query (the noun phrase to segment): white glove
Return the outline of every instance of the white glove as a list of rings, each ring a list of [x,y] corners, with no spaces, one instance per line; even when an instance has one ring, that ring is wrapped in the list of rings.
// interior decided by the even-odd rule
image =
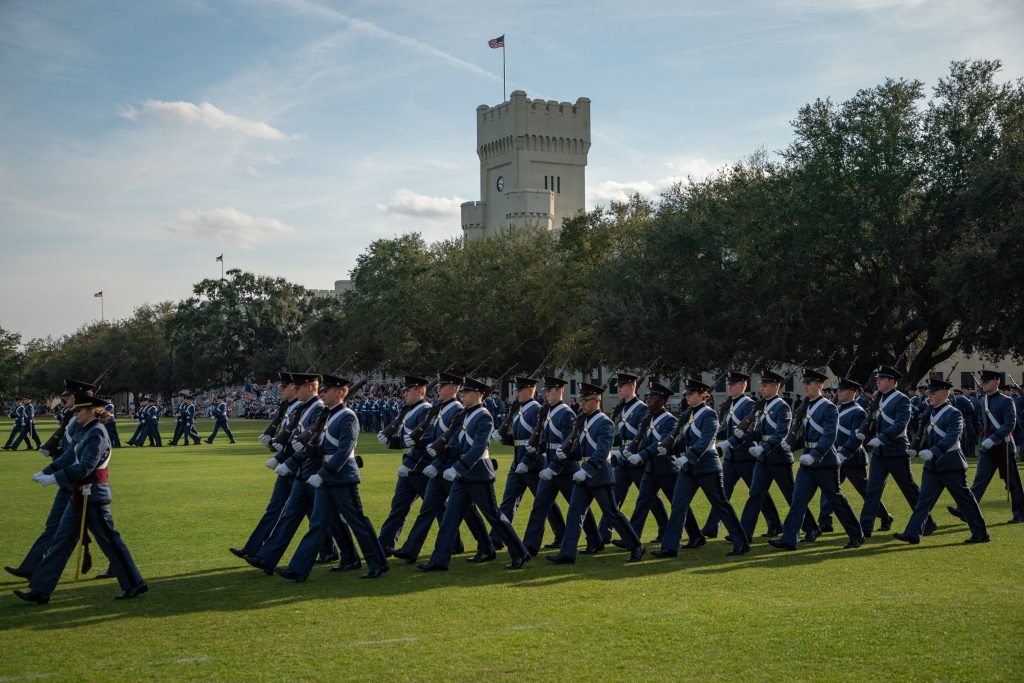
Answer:
[[[881,440],[876,436],[869,441],[867,445],[872,448],[876,448],[881,446],[882,444]]]
[[[546,468],[541,470],[538,475],[541,480],[548,481],[552,480],[555,475],[554,471],[550,468]]]
[[[275,468],[275,472],[280,476],[288,476],[292,474],[290,469],[286,466],[288,465],[282,463]]]
[[[430,478],[434,478],[439,474],[438,469],[432,464],[425,467],[422,472],[426,477]]]
[[[857,436],[858,440],[862,441],[866,440],[866,436],[864,433],[857,431]]]
[[[293,439],[291,442],[291,446],[296,453],[300,453],[305,450],[306,446],[301,441],[297,439]]]
[[[929,461],[934,457],[930,449],[925,449],[918,452],[918,456],[924,461],[927,462]]]
[[[557,446],[555,451],[555,455],[556,459],[561,460],[565,460],[566,456],[561,446]]]
[[[453,482],[459,476],[457,471],[454,467],[450,467],[444,471],[442,476],[446,481]]]
[[[48,475],[44,474],[35,480],[39,484],[44,487],[46,487],[55,483],[56,479],[54,475]]]
[[[411,448],[415,446],[416,442],[410,435],[403,435],[403,443],[406,447]]]
[[[783,450],[788,453],[792,453],[792,445],[791,447],[787,440],[783,440],[780,445]]]
[[[276,469],[278,462],[274,457],[270,457],[265,464],[266,467],[272,470]]]
[[[658,449],[658,453],[660,456],[664,456],[668,454],[668,449],[663,446],[662,447],[659,443]]]
[[[737,427],[733,429],[733,435],[738,439],[742,439],[746,436],[746,432],[745,432]]]
[[[48,449],[41,447],[37,449],[39,453],[45,457],[49,457],[50,453]]]
[[[764,452],[764,447],[760,445],[756,445],[748,448],[748,453],[753,456],[758,457]]]
[[[437,452],[433,445],[431,443],[426,449],[429,455],[433,457],[437,457]]]
[[[640,465],[643,461],[642,457],[638,454],[633,453],[628,456],[629,463],[635,466]]]
[[[500,441],[501,439],[501,435],[499,431],[500,430],[494,429],[496,430],[493,430],[491,435],[491,439],[495,441]]]
[[[397,476],[400,478],[407,477],[412,470],[403,464],[397,469]]]
[[[308,484],[314,488],[319,488],[323,483],[322,477],[318,474],[314,474],[307,480],[307,484]]]
[[[614,460],[618,460],[624,458],[628,458],[628,448],[623,450],[617,449],[613,449],[610,453],[611,458]]]
[[[920,453],[919,452],[913,449],[908,449],[908,455],[912,457],[916,456]]]
[[[259,438],[260,443],[268,447],[271,441],[271,437],[269,435],[265,434],[261,434]]]
[[[806,453],[801,455],[799,459],[800,463],[809,466],[815,462],[813,458],[810,454]]]
[[[981,445],[983,449],[987,450],[991,449],[995,445],[996,445],[994,441],[990,438],[985,438]]]
[[[572,478],[574,482],[578,483],[582,483],[586,480],[588,476],[586,471],[581,468],[575,473]]]
[[[724,455],[728,453],[731,447],[727,441],[720,441],[716,443],[716,446]]]
[[[41,478],[45,476],[44,472],[41,471],[36,473],[32,476],[32,481],[36,483],[38,483]]]
[[[282,452],[284,449],[284,445],[283,445],[278,442],[274,442],[272,445],[273,450],[277,452]]]
[[[529,466],[524,462],[522,462],[517,465],[515,472],[517,474],[526,474],[529,470]]]
[[[531,454],[536,454],[537,452],[537,448],[527,444],[526,448],[527,452]]]
[[[388,441],[387,437],[382,433],[384,432],[378,432],[376,435],[377,439],[381,444],[386,446],[388,442]]]
[[[687,463],[688,462],[685,456],[680,455],[673,459],[673,464],[676,470],[682,471]]]

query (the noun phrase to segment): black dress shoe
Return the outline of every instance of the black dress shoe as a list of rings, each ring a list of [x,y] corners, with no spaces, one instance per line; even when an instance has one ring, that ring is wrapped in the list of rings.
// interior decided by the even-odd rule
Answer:
[[[50,596],[47,594],[31,590],[25,591],[16,589],[12,592],[19,598],[25,601],[41,605],[45,605],[49,602]]]
[[[356,560],[349,563],[340,564],[329,569],[330,572],[340,572],[351,571],[362,568],[362,564],[360,560]]]
[[[1024,523],[1024,517],[1015,517],[1013,518],[1006,523],[1008,524],[1015,524]]]
[[[246,555],[243,559],[253,567],[258,569],[269,575],[273,574],[274,567],[257,557]]]
[[[558,553],[546,556],[546,560],[555,564],[574,564],[576,559],[575,557]]]
[[[314,562],[314,564],[332,564],[340,560],[340,555],[331,555],[327,556],[321,556],[317,558]]]
[[[505,565],[505,569],[513,570],[517,570],[523,568],[530,559],[530,555],[526,554],[516,559],[514,559],[509,563]]]
[[[735,547],[725,555],[730,556],[740,556],[746,554],[750,552],[751,548],[749,544],[744,544],[743,546]]]
[[[702,535],[707,539],[714,539],[718,537],[718,531],[701,531]]]
[[[920,539],[909,535],[902,532],[898,532],[893,534],[893,538],[900,541],[910,544],[915,545],[920,543]]]
[[[560,548],[561,544],[561,539],[557,539],[547,544],[543,545],[543,549],[556,549]]]
[[[848,541],[848,543],[843,546],[843,549],[853,549],[858,548],[862,546],[864,542],[863,538],[859,539],[852,539]]]
[[[384,553],[386,558],[393,556],[395,552],[395,548],[389,547],[384,547]],[[463,552],[463,549],[455,550],[453,547],[453,553],[456,554]]]
[[[306,578],[299,573],[285,568],[275,568],[275,573],[283,578],[297,582],[305,582]]]
[[[626,562],[629,563],[635,563],[641,561],[646,551],[646,545],[641,544],[631,550],[628,558]]]
[[[895,520],[895,518],[890,515],[887,519],[883,519],[879,527],[879,531],[890,531]]]
[[[112,568],[108,567],[105,571],[95,576],[94,579],[109,579],[116,578],[116,574]]]
[[[678,557],[678,551],[675,551],[663,549],[653,550],[651,553],[653,557],[660,558],[673,558]]]
[[[932,535],[938,529],[938,525],[933,522],[930,523],[926,522],[924,526],[922,531],[922,535],[926,537]]]
[[[465,559],[470,563],[485,563],[493,561],[496,559],[496,553],[482,554],[478,552],[474,555]]]
[[[362,579],[374,579],[379,578],[388,572],[390,568],[389,564],[386,562],[376,569],[372,569],[358,578]]]
[[[818,529],[806,532],[802,539],[800,539],[800,543],[801,542],[811,543],[816,541],[820,534]]]
[[[987,543],[991,540],[989,535],[986,535],[982,537],[972,537],[967,539],[962,543],[966,544],[970,544]]]
[[[779,539],[771,539],[768,544],[773,547],[782,550],[791,551],[795,551],[796,547]]]
[[[9,566],[5,566],[4,569],[10,574],[16,577],[26,579],[30,579],[32,574],[28,571],[13,567]]]
[[[695,549],[704,546],[707,542],[705,538],[702,536],[690,540],[690,541],[681,547],[684,549]]]
[[[148,586],[144,581],[124,591],[121,595],[114,597],[115,600],[126,600],[133,599],[147,592],[148,592]]]
[[[603,543],[597,546],[589,545],[584,549],[579,552],[584,555],[591,555],[596,554],[601,552],[605,549],[605,545]]]
[[[432,562],[427,562],[416,565],[419,570],[427,572],[434,571],[448,571],[448,568]]]
[[[417,557],[401,549],[399,549],[394,551],[393,556],[398,559],[404,560],[408,564],[416,564]]]
[[[611,544],[619,548],[628,549],[627,544],[621,539],[616,538],[611,540]]]
[[[864,538],[871,538],[872,534],[872,531],[868,530],[864,530],[863,533]]]
[[[496,553],[504,549],[505,547],[504,543],[492,541],[492,545]]]
[[[763,534],[760,536],[767,538],[773,538],[782,535],[782,528],[770,528]]]
[[[240,559],[245,559],[245,553],[243,550],[236,548],[232,547],[228,551]]]
[[[951,506],[947,506],[946,508],[949,513],[953,516],[958,519],[963,520],[963,516],[959,510],[955,507]]]
[[[834,529],[833,525],[830,524],[826,525],[819,525],[817,530],[819,536],[826,533],[833,533]]]
[[[531,558],[536,558],[539,554],[539,549],[528,546],[526,546],[526,550],[528,554]]]

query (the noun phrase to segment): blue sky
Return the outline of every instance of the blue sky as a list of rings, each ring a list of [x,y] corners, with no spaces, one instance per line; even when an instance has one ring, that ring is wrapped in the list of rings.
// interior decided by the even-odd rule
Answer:
[[[0,325],[29,337],[64,334],[100,315],[94,291],[104,290],[107,317],[125,317],[139,304],[186,297],[195,281],[220,274],[215,256],[224,251],[227,265],[280,276],[312,288],[332,288],[371,240],[419,229],[430,241],[460,235],[458,203],[479,198],[474,115],[476,106],[501,101],[501,53],[485,45],[495,35],[506,34],[509,87],[547,100],[592,99],[592,145],[587,173],[588,204],[604,203],[636,189],[654,196],[674,180],[707,173],[760,147],[777,151],[791,139],[789,123],[799,106],[820,96],[841,100],[890,76],[919,78],[932,86],[954,58],[999,58],[1006,81],[1024,75],[1024,4],[983,0],[778,0],[770,2],[516,2],[269,0],[138,2],[3,0],[0,14]]]

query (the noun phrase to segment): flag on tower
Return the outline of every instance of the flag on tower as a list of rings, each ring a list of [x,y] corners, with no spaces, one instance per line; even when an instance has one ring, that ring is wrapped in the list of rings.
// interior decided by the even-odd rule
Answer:
[[[502,48],[505,46],[504,43],[505,38],[504,34],[500,36],[489,40],[488,43],[489,47],[493,49]]]
[[[94,294],[94,298],[103,298],[103,294],[102,290]]]

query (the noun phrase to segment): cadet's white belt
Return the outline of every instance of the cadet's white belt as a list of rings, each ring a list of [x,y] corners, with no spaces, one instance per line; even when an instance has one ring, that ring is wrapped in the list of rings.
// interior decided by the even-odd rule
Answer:
[[[514,441],[514,445],[517,446],[525,446],[529,444],[529,439],[520,439]]]
[[[805,448],[814,448],[817,446],[817,442],[811,442],[813,443],[809,443],[805,444]]]

